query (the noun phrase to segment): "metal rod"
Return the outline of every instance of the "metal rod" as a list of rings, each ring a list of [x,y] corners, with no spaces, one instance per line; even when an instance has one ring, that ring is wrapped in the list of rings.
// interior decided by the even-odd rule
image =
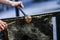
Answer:
[[[20,7],[19,9],[23,14],[24,16],[28,16],[27,15]]]
[[[13,22],[8,23],[8,26],[16,22],[17,21],[13,21]]]
[[[25,17],[25,21],[28,23],[30,23],[32,20],[31,16],[27,15],[20,7],[19,9],[23,14]]]

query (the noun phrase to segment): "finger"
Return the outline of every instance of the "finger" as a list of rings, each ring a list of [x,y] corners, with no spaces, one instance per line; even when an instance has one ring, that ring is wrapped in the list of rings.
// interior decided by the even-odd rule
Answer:
[[[21,7],[24,8],[22,1],[21,3]]]
[[[6,22],[3,22],[3,20],[0,24],[5,28],[3,29],[7,28],[7,26]]]
[[[7,28],[7,23],[6,22],[2,22],[4,23],[2,24],[4,28]]]
[[[5,27],[4,23],[2,23],[4,22],[0,23],[3,27]]]
[[[18,7],[23,8],[24,8],[23,3],[20,1],[18,5]]]
[[[0,24],[0,29],[3,30],[4,30],[4,26],[3,28],[2,24]]]

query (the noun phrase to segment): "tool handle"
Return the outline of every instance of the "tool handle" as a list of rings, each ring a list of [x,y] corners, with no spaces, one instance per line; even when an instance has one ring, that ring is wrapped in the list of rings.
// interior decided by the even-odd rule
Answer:
[[[14,21],[9,23],[7,24],[10,25],[16,22],[17,21]]]
[[[26,14],[25,13],[20,7],[19,9],[23,14],[25,17],[24,17],[26,22],[29,23],[33,20],[32,19],[31,16],[30,16]]]
[[[27,15],[20,7],[19,9],[23,14],[24,16],[28,16]]]

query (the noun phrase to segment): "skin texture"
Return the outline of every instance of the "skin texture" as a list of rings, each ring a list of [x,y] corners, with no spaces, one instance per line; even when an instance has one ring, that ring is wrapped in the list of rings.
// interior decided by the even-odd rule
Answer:
[[[18,7],[23,8],[24,7],[21,1],[17,2],[15,2],[8,0],[0,0],[0,3],[13,6],[14,7]],[[7,25],[8,27],[7,23],[1,20],[0,21],[0,31],[2,31],[8,28]]]

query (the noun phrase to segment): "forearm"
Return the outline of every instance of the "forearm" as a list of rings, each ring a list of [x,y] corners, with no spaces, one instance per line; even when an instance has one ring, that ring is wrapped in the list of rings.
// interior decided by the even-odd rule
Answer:
[[[0,3],[7,4],[7,5],[11,5],[12,3],[12,1],[8,0],[0,0]]]

